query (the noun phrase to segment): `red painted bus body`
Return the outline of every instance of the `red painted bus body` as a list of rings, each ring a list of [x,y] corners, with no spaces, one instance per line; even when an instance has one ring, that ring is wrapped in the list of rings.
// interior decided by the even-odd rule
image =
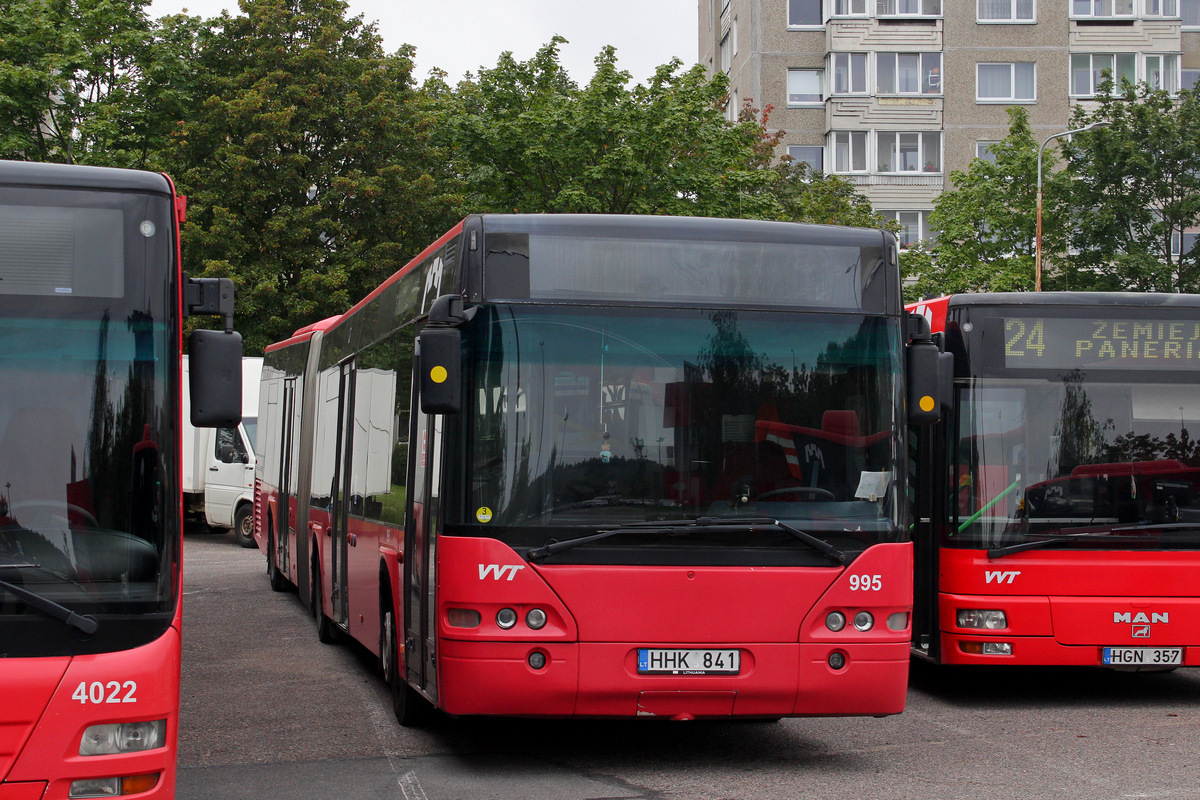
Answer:
[[[379,657],[401,723],[416,724],[433,708],[455,715],[710,718],[896,714],[904,708],[909,655],[913,555],[905,520],[901,366],[905,344],[892,239],[882,233],[808,226],[665,218],[490,215],[465,219],[353,308],[267,348],[260,397],[255,526],[273,588],[294,587],[316,616],[321,641],[349,636]],[[820,260],[877,263],[877,279],[811,290],[798,253]],[[455,343],[442,363],[433,331],[450,329]],[[695,270],[719,252],[726,266]],[[435,402],[442,380],[456,388]]]
[[[0,161],[0,240],[21,259],[6,257],[0,268],[0,348],[5,354],[0,370],[0,799],[43,800],[130,795],[163,799],[174,797],[180,680],[182,502],[181,483],[181,339],[185,284],[179,265],[178,226],[185,204],[165,175],[123,170]]]
[[[1069,665],[1154,670],[1200,665],[1200,586],[1191,577],[1200,566],[1200,452],[1193,437],[1200,426],[1200,296],[1159,294],[1015,293],[949,296],[908,306],[928,320],[955,358],[954,403],[945,423],[930,430],[917,446],[917,564],[913,646],[916,656],[947,664]]]

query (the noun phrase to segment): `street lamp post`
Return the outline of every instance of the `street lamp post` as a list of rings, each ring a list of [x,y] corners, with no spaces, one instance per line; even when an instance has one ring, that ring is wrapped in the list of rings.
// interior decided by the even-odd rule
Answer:
[[[1035,250],[1035,291],[1041,292],[1041,279],[1042,273],[1041,262],[1042,258],[1041,253],[1043,194],[1042,165],[1043,159],[1043,152],[1047,144],[1054,139],[1096,129],[1111,124],[1107,121],[1096,121],[1084,127],[1053,134],[1045,138],[1038,149],[1037,160],[1036,215]]]

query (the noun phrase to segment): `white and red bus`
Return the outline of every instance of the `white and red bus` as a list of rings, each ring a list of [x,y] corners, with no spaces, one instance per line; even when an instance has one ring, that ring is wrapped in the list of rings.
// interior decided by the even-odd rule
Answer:
[[[944,664],[1088,665],[1132,669],[1168,669],[1200,662],[1200,509],[1200,296],[1171,294],[1075,293],[958,294],[909,306],[928,319],[954,360],[953,402],[944,424],[925,429],[916,450],[917,527],[914,653]]]
[[[51,800],[131,795],[148,798],[173,798],[179,701],[182,497],[180,487],[181,349],[183,309],[232,316],[232,284],[214,279],[188,282],[180,272],[177,226],[185,205],[165,176],[148,172],[0,161],[0,507],[0,799]],[[194,422],[210,425],[238,419],[240,382],[227,383],[218,372],[238,370],[240,335],[207,330],[191,340]]]
[[[380,658],[402,724],[415,724],[433,707],[454,715],[753,717],[898,714],[906,701],[912,581],[906,482],[905,360],[910,320],[901,309],[895,239],[881,231],[716,219],[551,215],[481,215],[465,219],[350,310],[267,348],[260,394],[256,527],[274,589],[293,584],[316,615],[322,641],[348,635]]]

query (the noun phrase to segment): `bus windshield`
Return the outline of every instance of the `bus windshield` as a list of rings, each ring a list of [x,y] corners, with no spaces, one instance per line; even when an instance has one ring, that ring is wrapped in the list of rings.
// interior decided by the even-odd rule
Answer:
[[[1053,538],[1052,547],[1109,548],[1200,548],[1200,397],[1191,383],[1155,383],[1151,374],[1132,382],[1090,378],[1085,370],[1074,369],[1047,380],[980,378],[959,389],[958,434],[952,438],[955,523],[947,530],[947,545],[966,547],[998,548]]]
[[[897,444],[899,349],[897,320],[859,315],[667,309],[510,306],[482,306],[464,332],[468,386],[462,520],[448,532],[497,537],[518,548],[631,523],[712,518],[779,519],[853,552],[901,536]],[[638,534],[635,525],[628,534],[570,551],[573,558],[597,558],[595,550],[653,547],[758,548],[812,553],[785,530],[763,530],[680,535]]]
[[[0,260],[0,505],[0,657],[66,655],[126,649],[153,640],[172,622],[176,594],[178,521],[166,500],[179,492],[173,445],[179,388],[171,367],[178,340],[170,311],[179,290],[171,271],[150,266],[174,263],[170,198],[130,193],[27,191],[0,194],[0,229],[19,235],[21,263],[16,263],[12,247]],[[84,635],[45,610],[56,606],[95,621],[95,632]]]

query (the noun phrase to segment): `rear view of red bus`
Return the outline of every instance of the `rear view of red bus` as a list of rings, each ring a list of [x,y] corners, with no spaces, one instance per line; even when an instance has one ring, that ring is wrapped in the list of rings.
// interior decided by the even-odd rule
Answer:
[[[183,210],[167,177],[143,172],[0,161],[0,535],[0,799],[53,800],[131,795],[164,798],[173,797],[179,696],[181,503],[179,450],[181,301],[198,311],[218,310],[216,281],[184,284],[178,261],[177,214]],[[230,401],[214,396],[199,405],[223,419]],[[224,350],[226,334],[212,330],[200,338]],[[232,314],[231,292],[221,312]],[[200,385],[212,366],[201,366]]]
[[[914,306],[943,336],[955,363],[953,410],[945,424],[928,429],[917,447],[917,580],[913,651],[920,657],[947,664],[1088,665],[1122,669],[1161,670],[1200,665],[1200,457],[1200,296],[1165,294],[1034,293],[957,295]]]
[[[894,239],[878,231],[714,219],[500,215],[469,217],[352,310],[268,349],[261,394],[258,521],[273,584],[295,583],[316,612],[321,639],[348,634],[379,655],[403,724],[436,707],[454,715],[746,717],[899,713],[905,703],[911,608],[911,545],[907,535],[904,365],[909,323],[901,308]]]

